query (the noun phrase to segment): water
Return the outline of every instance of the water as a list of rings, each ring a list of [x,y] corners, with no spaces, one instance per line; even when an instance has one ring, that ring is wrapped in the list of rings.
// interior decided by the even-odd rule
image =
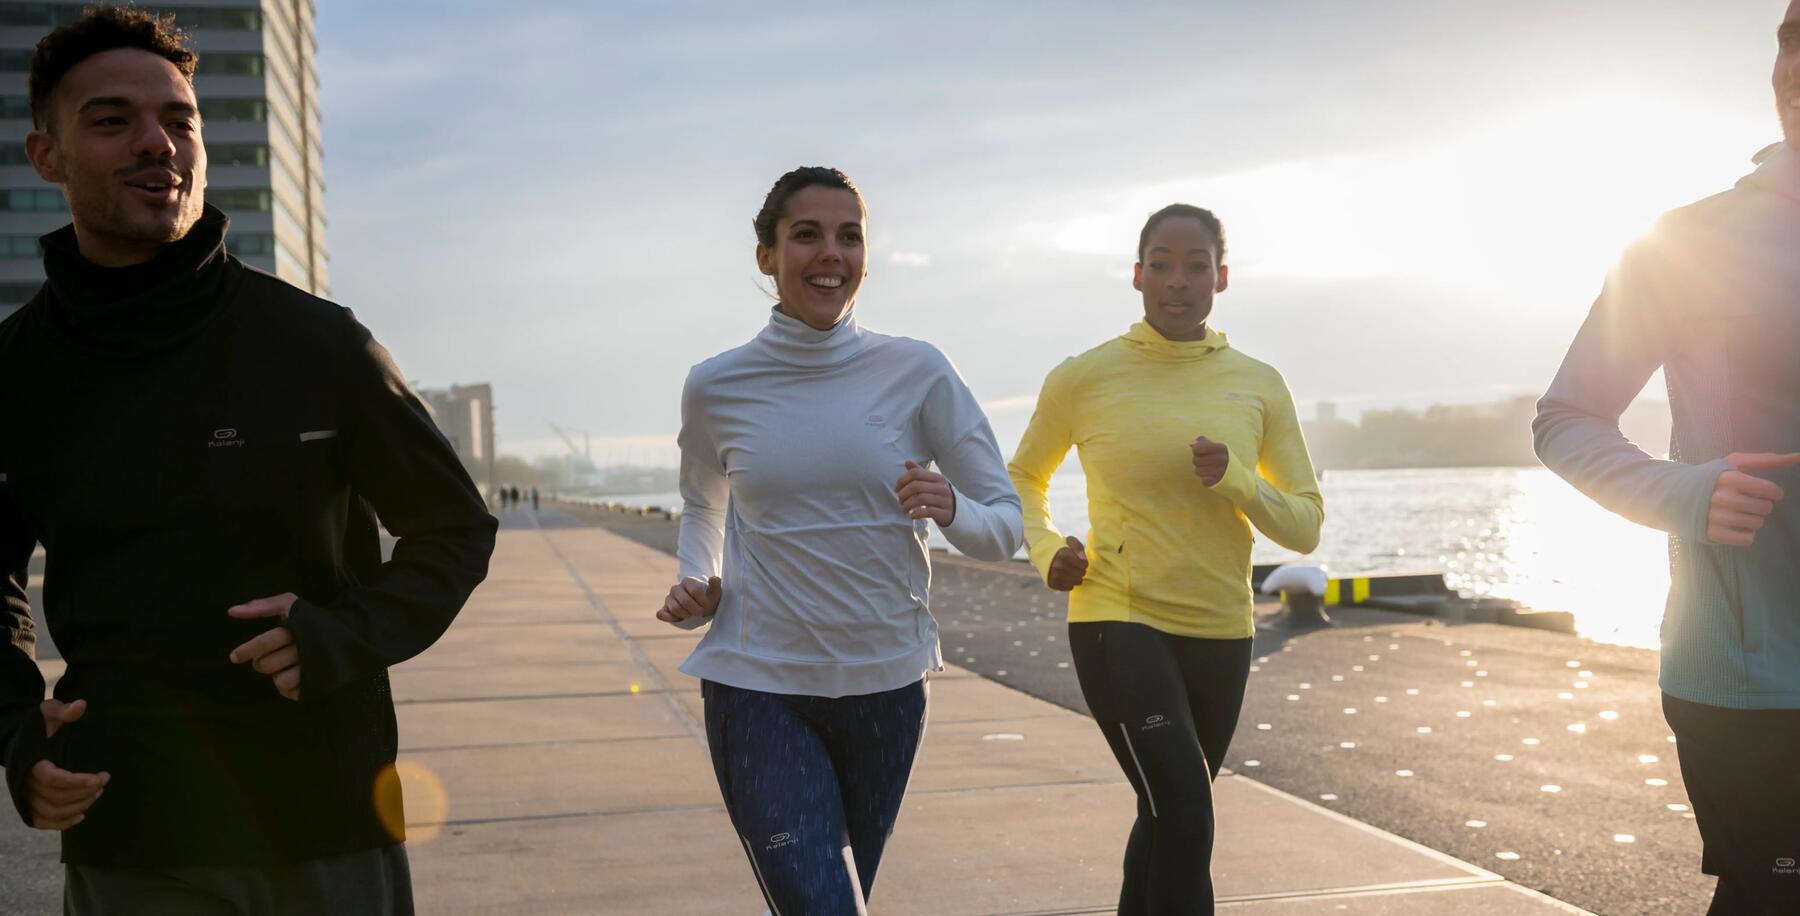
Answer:
[[[1543,468],[1334,470],[1321,482],[1328,512],[1319,547],[1308,559],[1338,576],[1401,572],[1443,572],[1450,586],[1466,595],[1509,597],[1536,609],[1572,611],[1579,634],[1606,642],[1656,648],[1668,578],[1665,535],[1609,514]],[[1086,531],[1085,479],[1073,462],[1052,480],[1048,498],[1058,527],[1072,534]],[[1252,554],[1257,563],[1277,563],[1301,558],[1260,537]],[[628,505],[679,508],[678,493],[607,498]],[[934,527],[933,546],[949,547]]]
[[[612,503],[632,508],[642,508],[655,507],[670,511],[678,511],[683,503],[678,490],[658,493],[607,496],[603,497],[567,497],[573,501],[602,505]]]
[[[1603,509],[1543,468],[1332,470],[1322,482],[1327,517],[1319,547],[1305,562],[1320,564],[1336,576],[1400,572],[1443,572],[1450,587],[1467,595],[1513,598],[1535,609],[1572,611],[1579,634],[1606,642],[1654,648],[1660,644],[1658,632],[1669,582],[1665,534],[1624,520]],[[1052,480],[1049,503],[1059,528],[1069,532],[1086,531],[1085,480],[1079,473],[1062,473]],[[1279,563],[1301,558],[1260,536],[1252,553],[1256,563]]]

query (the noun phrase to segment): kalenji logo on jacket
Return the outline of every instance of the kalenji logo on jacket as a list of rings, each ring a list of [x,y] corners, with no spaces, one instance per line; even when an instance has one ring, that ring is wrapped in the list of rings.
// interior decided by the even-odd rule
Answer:
[[[245,440],[239,437],[237,428],[226,427],[213,430],[213,440],[208,443],[208,448],[233,447],[240,447],[245,445]]]

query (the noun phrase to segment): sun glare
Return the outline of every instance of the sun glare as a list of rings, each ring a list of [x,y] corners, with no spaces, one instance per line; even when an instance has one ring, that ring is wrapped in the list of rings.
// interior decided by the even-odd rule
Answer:
[[[1659,213],[1722,189],[1752,168],[1748,158],[1775,135],[1774,124],[1709,111],[1692,103],[1605,91],[1517,110],[1479,131],[1389,150],[1275,164],[1248,171],[1189,179],[1126,191],[1104,201],[1058,202],[1076,216],[1033,224],[1043,242],[1058,250],[1130,258],[1130,245],[1144,214],[1174,199],[1212,207],[1227,221],[1237,275],[1312,278],[1407,277],[1511,296],[1535,293],[1561,303],[1572,286],[1588,297],[1625,244],[1648,229]]]

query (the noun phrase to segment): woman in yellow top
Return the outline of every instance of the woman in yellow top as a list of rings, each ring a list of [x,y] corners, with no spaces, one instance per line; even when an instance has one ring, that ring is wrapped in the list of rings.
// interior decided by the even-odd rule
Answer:
[[[1119,914],[1212,913],[1213,893],[1209,867],[1213,836],[1212,785],[1239,717],[1252,651],[1251,526],[1284,547],[1304,553],[1316,547],[1323,518],[1322,501],[1289,392],[1278,371],[1237,351],[1207,323],[1215,294],[1226,290],[1225,237],[1220,221],[1207,209],[1176,203],[1152,214],[1141,232],[1132,285],[1142,294],[1144,318],[1123,335],[1066,361],[1049,374],[1009,471],[1021,497],[1031,560],[1053,589],[1069,591],[1070,644],[1083,695],[1138,796],[1138,817],[1127,844]],[[1055,529],[1045,502],[1049,479],[1074,445],[1086,475],[1091,528],[1086,544]]]

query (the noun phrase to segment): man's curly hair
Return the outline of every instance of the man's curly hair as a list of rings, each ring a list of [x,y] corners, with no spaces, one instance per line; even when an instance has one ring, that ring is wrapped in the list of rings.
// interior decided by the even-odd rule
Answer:
[[[191,83],[199,55],[185,47],[186,33],[175,27],[173,14],[156,14],[132,7],[112,5],[87,7],[79,20],[54,29],[38,42],[29,70],[29,98],[34,127],[48,130],[50,119],[50,98],[56,87],[69,71],[89,57],[107,51],[123,48],[142,50],[164,57]]]

